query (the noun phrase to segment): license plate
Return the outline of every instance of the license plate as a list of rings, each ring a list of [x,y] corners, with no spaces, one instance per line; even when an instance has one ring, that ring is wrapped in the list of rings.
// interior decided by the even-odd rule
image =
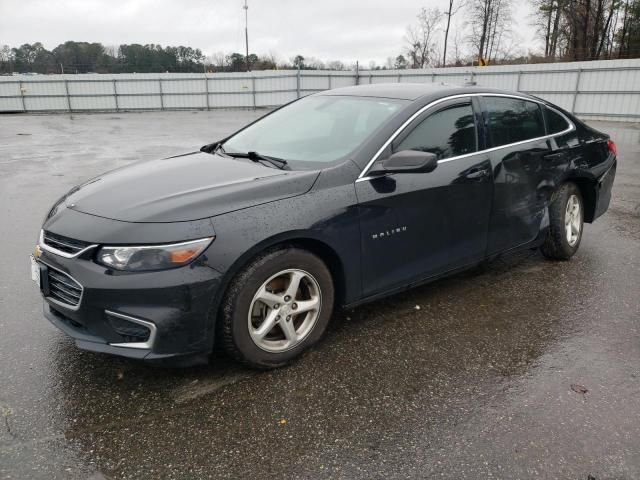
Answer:
[[[41,284],[40,271],[40,267],[35,259],[32,254],[30,257],[31,269],[31,278],[40,289]]]

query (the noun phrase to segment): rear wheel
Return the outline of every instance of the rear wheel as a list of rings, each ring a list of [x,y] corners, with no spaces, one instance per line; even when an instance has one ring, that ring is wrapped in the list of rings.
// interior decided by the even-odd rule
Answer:
[[[324,263],[315,255],[301,249],[287,248],[264,253],[253,260],[232,282],[223,303],[220,334],[226,351],[236,359],[254,367],[271,368],[286,364],[319,340],[326,328],[333,310],[334,290],[331,275]]]
[[[573,183],[565,183],[557,190],[549,207],[550,226],[545,242],[541,248],[542,253],[548,258],[558,260],[569,260],[578,249],[582,237],[584,213],[583,200],[578,187]]]

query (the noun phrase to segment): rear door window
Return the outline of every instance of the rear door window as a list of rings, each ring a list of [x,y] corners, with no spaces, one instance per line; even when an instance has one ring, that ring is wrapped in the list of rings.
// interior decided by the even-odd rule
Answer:
[[[545,131],[542,114],[539,104],[529,101],[505,97],[491,97],[483,97],[487,112],[489,128],[494,147],[545,136]]]
[[[546,118],[547,128],[548,134],[554,134],[559,133],[568,129],[569,125],[563,116],[558,113],[550,108],[544,107],[545,114]]]
[[[476,133],[472,105],[469,103],[453,105],[431,114],[420,123],[403,139],[395,147],[394,151],[409,150],[415,150],[434,153],[439,160],[475,152],[476,148]]]

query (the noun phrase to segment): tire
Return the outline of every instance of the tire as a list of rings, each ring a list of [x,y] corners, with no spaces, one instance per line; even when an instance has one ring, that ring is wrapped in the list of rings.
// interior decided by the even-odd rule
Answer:
[[[549,209],[549,216],[550,224],[546,238],[541,250],[544,256],[553,260],[569,260],[578,250],[582,237],[584,222],[584,203],[578,187],[573,183],[569,182],[564,184],[554,193]]]
[[[334,288],[331,274],[322,260],[310,252],[290,247],[267,251],[257,256],[232,281],[223,300],[218,333],[225,351],[233,358],[254,368],[267,369],[284,366],[317,342],[323,335],[331,317],[334,304]],[[300,282],[295,295],[287,295],[295,285],[295,281]]]

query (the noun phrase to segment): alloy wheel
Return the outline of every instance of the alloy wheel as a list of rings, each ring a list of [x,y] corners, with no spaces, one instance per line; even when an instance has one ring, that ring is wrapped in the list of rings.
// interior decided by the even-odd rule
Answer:
[[[581,223],[581,211],[580,202],[578,198],[574,193],[568,198],[565,215],[565,229],[567,242],[572,248],[576,245],[580,237]]]
[[[274,353],[281,353],[296,347],[311,333],[319,318],[322,300],[320,287],[317,280],[308,272],[297,269],[286,269],[272,276],[263,283],[254,296],[249,309],[248,320],[249,333],[254,343],[263,350]]]

